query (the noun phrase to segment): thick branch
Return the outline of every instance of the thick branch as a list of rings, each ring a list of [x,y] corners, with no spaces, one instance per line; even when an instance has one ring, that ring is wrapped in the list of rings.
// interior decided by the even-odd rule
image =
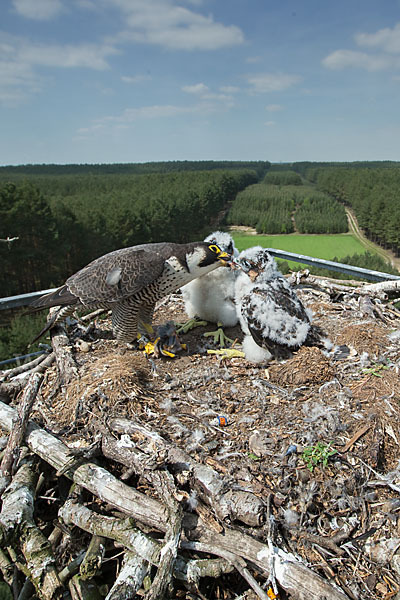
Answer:
[[[21,403],[20,403],[13,428],[8,440],[0,467],[0,497],[11,480],[12,468],[18,458],[21,445],[23,441],[26,427],[31,410],[41,384],[43,378],[43,374],[35,373],[30,378],[24,392]]]
[[[154,474],[159,478],[156,487],[157,493],[167,507],[169,515],[167,523],[163,547],[160,554],[160,561],[158,569],[150,590],[147,596],[148,600],[154,600],[163,599],[170,583],[172,579],[173,568],[176,560],[182,530],[183,510],[176,498],[176,491],[172,475],[165,471],[159,471]]]
[[[29,377],[36,373],[42,373],[54,362],[55,358],[54,353],[51,353],[39,364],[35,367],[28,373],[26,373],[24,377],[12,379],[11,381],[0,382],[0,400],[7,403],[9,402],[19,394],[26,385]]]
[[[100,515],[94,512],[82,505],[69,500],[59,509],[59,516],[66,525],[75,525],[89,533],[111,539],[121,544],[129,550],[133,552],[137,552],[140,556],[151,564],[158,565],[161,559],[162,547],[160,543],[133,526],[131,518],[121,519],[114,517]],[[182,559],[176,559],[174,567],[175,576],[185,581],[186,563]]]
[[[63,386],[79,378],[79,373],[77,364],[73,355],[71,345],[64,326],[63,323],[58,323],[57,326],[52,329],[51,334],[51,342],[56,359],[61,386]],[[51,315],[52,310],[51,308],[50,313]]]
[[[234,554],[240,552],[240,556],[257,567],[260,573],[268,577],[271,561],[274,562],[277,582],[295,598],[305,600],[311,597],[321,598],[325,596],[328,600],[344,600],[347,596],[336,589],[293,557],[276,548],[272,549],[250,536],[226,527],[222,536],[198,520],[195,515],[185,514],[183,522],[186,539],[199,541],[212,546],[213,544]],[[65,474],[101,499],[141,522],[165,532],[167,515],[164,507],[157,501],[140,493],[118,480],[104,469],[90,463],[74,468],[67,469],[70,458],[67,447],[52,436],[31,423],[27,429],[26,441],[29,447],[58,470],[66,469]],[[5,429],[10,430],[15,412],[11,407],[0,403],[0,422]]]
[[[18,470],[7,490],[3,495],[3,504],[0,516],[0,525],[5,543],[15,549],[22,551],[26,561],[26,571],[35,587],[39,598],[46,600],[52,600],[59,597],[62,584],[58,578],[51,547],[48,541],[36,526],[33,519],[33,500],[36,481],[30,464],[26,461]]]
[[[144,579],[149,569],[149,563],[135,552],[126,551],[124,557],[121,570],[113,586],[109,592],[105,600],[128,600],[135,597],[136,594],[141,587]]]
[[[105,549],[105,540],[103,537],[95,535],[91,540],[80,567],[80,574],[83,579],[89,579],[94,577],[101,567],[102,562],[104,557]]]
[[[44,352],[44,353],[38,356],[33,360],[29,362],[24,363],[18,366],[1,372],[1,378],[4,380],[8,380],[13,377],[22,373],[26,373],[32,370],[46,360],[50,355]],[[53,355],[53,360],[55,358]]]
[[[148,451],[152,458],[150,462],[148,456],[133,446],[134,440],[129,439],[128,443],[124,444],[123,440],[119,441],[111,436],[104,435],[102,441],[103,454],[132,468],[151,482],[152,474],[152,464],[157,464],[157,461],[167,463],[169,468],[175,473],[186,471],[190,472],[191,482],[199,497],[213,509],[218,517],[223,521],[227,520],[232,521],[239,520],[250,526],[259,526],[264,522],[266,509],[263,501],[249,491],[231,489],[231,481],[226,481],[213,469],[194,460],[190,455],[179,448],[169,443],[156,433],[127,419],[115,418],[110,420],[108,424],[111,430],[127,435],[131,434],[134,439],[147,440],[148,444]]]

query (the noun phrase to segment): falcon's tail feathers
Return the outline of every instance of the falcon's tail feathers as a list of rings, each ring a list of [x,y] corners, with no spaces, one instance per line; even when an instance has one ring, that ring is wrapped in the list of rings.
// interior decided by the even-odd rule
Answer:
[[[35,337],[28,346],[28,348],[32,346],[36,341],[49,331],[59,322],[64,320],[68,316],[74,312],[74,308],[70,306],[60,307],[60,309],[54,312],[54,313],[48,320],[46,324],[40,332]]]
[[[71,293],[66,284],[56,290],[42,296],[33,302],[29,305],[28,312],[35,312],[43,309],[48,308],[55,306],[63,306],[74,305],[79,303],[79,298]]]

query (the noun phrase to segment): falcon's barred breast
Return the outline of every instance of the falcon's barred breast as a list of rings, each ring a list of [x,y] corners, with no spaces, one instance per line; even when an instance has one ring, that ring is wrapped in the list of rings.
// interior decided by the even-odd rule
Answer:
[[[138,333],[151,333],[151,324],[154,308],[157,301],[194,279],[230,261],[230,256],[215,244],[200,242],[181,244],[162,242],[160,243],[144,244],[114,251],[98,258],[67,279],[65,284],[55,291],[48,294],[31,304],[30,308],[37,310],[54,306],[60,306],[60,310],[55,314],[38,337],[47,331],[57,322],[80,306],[91,309],[98,308],[111,309],[113,331],[117,341],[134,342]]]

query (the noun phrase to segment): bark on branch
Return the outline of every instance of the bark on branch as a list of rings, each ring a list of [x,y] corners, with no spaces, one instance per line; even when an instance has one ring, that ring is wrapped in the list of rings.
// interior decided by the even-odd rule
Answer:
[[[249,491],[231,489],[232,481],[226,481],[213,469],[194,460],[190,455],[179,448],[169,443],[156,433],[128,419],[115,418],[109,420],[108,425],[111,430],[124,436],[131,435],[133,439],[129,438],[124,445],[124,439],[118,440],[108,435],[103,436],[102,446],[104,455],[119,461],[128,466],[132,466],[136,471],[147,479],[151,480],[152,474],[148,456],[142,450],[147,448],[153,462],[165,463],[176,474],[185,471],[189,473],[191,487],[206,504],[212,508],[221,521],[231,522],[238,520],[250,526],[261,526],[265,519],[266,507],[264,502]],[[135,445],[135,439],[148,442],[139,450]]]
[[[226,527],[223,535],[217,533],[203,523],[194,515],[185,513],[183,523],[185,541],[199,541],[211,547],[215,546],[232,553],[251,563],[264,577],[268,577],[273,564],[278,583],[298,600],[307,600],[311,597],[320,598],[324,597],[330,600],[343,600],[348,597],[290,555],[275,547],[271,548],[250,536],[231,528]],[[165,533],[168,514],[164,506],[159,502],[138,492],[116,478],[103,468],[89,463],[76,467],[67,468],[71,458],[67,447],[61,442],[32,423],[27,427],[26,442],[31,449],[58,470],[65,469],[65,475],[104,501],[140,522]],[[0,403],[0,422],[5,429],[11,430],[15,410],[8,406]],[[98,530],[92,532],[103,536]]]
[[[3,495],[3,503],[0,518],[0,527],[2,538],[2,545],[11,546],[17,553],[21,550],[26,562],[24,571],[34,585],[38,596],[44,600],[53,600],[59,597],[62,585],[58,577],[55,565],[55,561],[50,544],[35,524],[33,517],[33,507],[36,478],[33,473],[31,461],[25,461],[18,470],[7,490]]]
[[[30,378],[23,394],[22,400],[18,408],[18,412],[15,416],[15,422],[8,440],[0,467],[0,498],[11,480],[12,468],[19,456],[21,443],[22,444],[28,419],[34,402],[43,379],[43,375],[39,373],[35,373]]]

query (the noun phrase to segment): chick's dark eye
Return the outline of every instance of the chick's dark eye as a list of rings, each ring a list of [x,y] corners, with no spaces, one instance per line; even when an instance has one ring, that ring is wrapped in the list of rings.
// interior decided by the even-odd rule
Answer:
[[[219,247],[215,244],[211,244],[210,246],[209,244],[209,248],[212,252],[216,253],[220,253],[221,251]]]
[[[242,267],[246,270],[250,270],[252,266],[252,263],[249,261],[245,259],[241,261]]]

